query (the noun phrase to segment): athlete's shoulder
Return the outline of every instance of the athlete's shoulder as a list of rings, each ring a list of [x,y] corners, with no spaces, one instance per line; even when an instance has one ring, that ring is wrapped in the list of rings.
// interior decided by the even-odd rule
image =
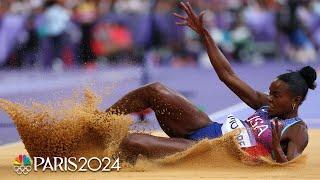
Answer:
[[[290,126],[288,130],[293,129],[303,129],[301,130],[306,129],[308,128],[307,125],[304,121],[302,121],[304,120],[298,117],[295,118],[296,122],[291,125]]]
[[[298,122],[292,125],[291,127],[298,129],[301,129],[299,128],[304,129],[308,129],[308,127],[306,123],[304,123],[306,122],[302,120],[304,119],[302,119],[298,117],[297,116]]]
[[[300,121],[294,125],[300,126],[307,129],[308,127],[306,123],[300,118],[299,117]]]
[[[307,124],[303,121],[302,120],[298,122],[289,127],[284,133],[283,135],[291,139],[296,139],[297,135],[301,137],[303,137],[307,139],[308,139],[308,129]]]
[[[301,121],[291,126],[288,130],[288,136],[290,140],[297,144],[301,153],[304,150],[307,145],[309,141],[309,137],[308,130],[306,123],[302,121]]]

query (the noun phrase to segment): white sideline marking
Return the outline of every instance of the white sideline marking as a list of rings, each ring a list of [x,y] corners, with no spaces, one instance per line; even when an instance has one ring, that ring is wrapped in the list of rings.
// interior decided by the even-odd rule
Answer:
[[[246,104],[242,102],[243,103],[240,103],[233,105],[229,107],[216,112],[209,115],[209,118],[212,120],[219,119],[225,117],[229,114],[232,113],[230,114],[246,109],[250,107],[246,105]]]

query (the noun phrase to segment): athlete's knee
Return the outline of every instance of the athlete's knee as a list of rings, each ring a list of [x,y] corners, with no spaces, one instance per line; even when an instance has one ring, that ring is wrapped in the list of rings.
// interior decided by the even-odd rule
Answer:
[[[159,82],[153,82],[155,83],[151,83],[146,86],[148,89],[154,91],[159,92],[163,92],[168,90],[166,86]]]

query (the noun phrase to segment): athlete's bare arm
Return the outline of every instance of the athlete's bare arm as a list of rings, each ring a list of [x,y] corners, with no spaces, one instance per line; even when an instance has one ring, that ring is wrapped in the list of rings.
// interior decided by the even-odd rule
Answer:
[[[273,146],[274,157],[273,157],[276,161],[277,162],[282,163],[287,162],[295,158],[301,154],[307,145],[308,143],[308,137],[307,128],[305,124],[303,123],[298,123],[289,128],[287,131],[285,131],[283,135],[280,134],[278,121],[275,121],[275,127],[272,128],[272,132]],[[280,145],[281,140],[287,143],[287,152],[285,153]],[[281,139],[279,138],[281,135]],[[299,134],[299,136],[296,135]]]
[[[289,161],[295,158],[301,154],[306,147],[308,143],[308,135],[306,126],[299,124],[297,124],[292,127],[288,129],[288,132],[284,134],[284,138],[287,137],[289,141],[288,144],[287,157],[288,161]],[[299,136],[296,135],[299,134]]]
[[[220,80],[225,83],[227,87],[231,90],[244,102],[249,106],[255,110],[259,108],[264,105],[268,105],[268,95],[261,92],[257,91],[252,88],[246,83],[240,79],[232,69],[230,64],[226,58],[219,49],[212,38],[209,33],[204,26],[203,21],[204,11],[199,16],[195,14],[189,3],[185,3],[181,2],[181,6],[186,13],[187,17],[174,13],[174,15],[182,20],[182,22],[177,22],[177,25],[186,26],[190,27],[192,29],[200,35],[207,50],[208,55],[210,59],[211,63],[217,74]]]

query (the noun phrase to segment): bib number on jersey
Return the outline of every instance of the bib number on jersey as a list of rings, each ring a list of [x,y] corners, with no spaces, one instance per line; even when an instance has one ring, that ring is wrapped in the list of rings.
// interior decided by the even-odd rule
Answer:
[[[226,122],[222,125],[221,130],[222,130],[222,134],[225,134],[233,131],[236,129],[240,129],[240,132],[238,133],[236,138],[238,142],[241,147],[252,147],[253,145],[250,140],[249,135],[246,128],[245,127],[242,122],[231,114],[229,115],[228,116]]]

